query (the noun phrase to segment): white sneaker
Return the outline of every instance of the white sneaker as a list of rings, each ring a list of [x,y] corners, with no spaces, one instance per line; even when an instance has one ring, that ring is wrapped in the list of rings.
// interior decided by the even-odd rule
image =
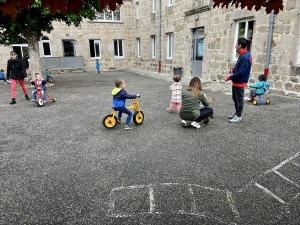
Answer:
[[[231,115],[226,118],[233,119],[235,117],[235,113]]]
[[[244,97],[244,101],[245,100],[249,101],[250,99],[250,97]]]
[[[44,100],[44,103],[46,103],[46,100]]]
[[[195,121],[194,120],[191,124],[192,126],[196,128],[200,128],[200,124]]]
[[[236,114],[235,117],[228,121],[231,123],[235,123],[243,121],[242,120],[242,116],[240,117],[239,118]]]
[[[185,127],[187,126],[187,122],[184,120],[182,120],[181,125]]]

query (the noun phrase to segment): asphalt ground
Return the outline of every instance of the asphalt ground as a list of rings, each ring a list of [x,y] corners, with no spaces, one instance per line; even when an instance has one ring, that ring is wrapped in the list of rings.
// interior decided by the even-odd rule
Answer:
[[[234,112],[234,107],[227,84],[204,83],[204,90],[207,96],[217,98],[211,104],[214,110],[214,118],[210,119],[209,125],[201,123],[201,128],[182,127],[177,113],[166,112],[171,96],[169,88],[173,78],[150,73],[140,74],[129,71],[103,71],[100,76],[91,72],[58,74],[53,76],[55,85],[47,87],[49,95],[56,98],[56,102],[47,102],[42,108],[33,102],[27,102],[18,86],[16,105],[10,105],[10,86],[0,82],[1,97],[0,102],[1,113],[0,124],[1,131],[0,150],[0,224],[158,224],[300,224],[300,158],[299,141],[300,99],[272,95],[267,95],[272,104],[255,106],[245,101],[243,122],[235,124],[228,123],[227,116]],[[116,78],[125,78],[127,92],[131,94],[141,93],[140,105],[144,115],[144,122],[131,130],[123,130],[124,123],[112,129],[106,129],[102,124],[102,118],[111,113],[112,91]],[[183,83],[185,88],[190,78],[184,78]],[[28,86],[28,90],[32,92],[32,87]]]

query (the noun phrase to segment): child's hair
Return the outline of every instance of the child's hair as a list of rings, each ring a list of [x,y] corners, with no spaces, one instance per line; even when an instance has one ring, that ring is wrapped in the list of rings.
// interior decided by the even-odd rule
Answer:
[[[0,72],[4,72],[3,68],[2,70],[1,68]]]
[[[262,74],[258,77],[259,81],[266,81],[267,80],[265,75],[263,74]]]
[[[96,59],[97,62],[100,60]]]
[[[50,70],[50,67],[47,67],[47,70]]]
[[[16,55],[17,55],[15,51],[11,51],[10,54],[11,56]]]
[[[118,79],[115,81],[115,85],[118,89],[120,86],[121,85],[125,82],[124,81],[123,79]]]
[[[181,80],[181,76],[174,76],[173,79],[174,82],[180,82]]]
[[[38,77],[36,76],[40,74],[39,73],[35,73],[35,77]]]

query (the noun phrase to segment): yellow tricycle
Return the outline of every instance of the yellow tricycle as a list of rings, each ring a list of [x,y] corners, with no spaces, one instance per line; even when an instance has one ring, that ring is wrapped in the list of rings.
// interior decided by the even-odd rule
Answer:
[[[144,114],[140,109],[138,98],[134,98],[136,99],[132,99],[132,105],[131,105],[125,108],[129,109],[133,109],[134,112],[133,117],[133,122],[137,125],[143,123],[144,119]],[[118,110],[113,107],[112,108],[112,113],[104,117],[102,121],[103,126],[109,129],[114,128],[118,123],[117,118],[117,114]]]

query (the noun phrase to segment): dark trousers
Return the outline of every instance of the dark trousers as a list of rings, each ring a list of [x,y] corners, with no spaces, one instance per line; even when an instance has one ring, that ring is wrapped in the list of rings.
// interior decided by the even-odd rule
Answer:
[[[234,102],[235,106],[235,110],[236,110],[235,114],[239,117],[241,117],[243,111],[244,103],[244,88],[232,86],[232,98]]]
[[[200,115],[196,120],[196,122],[199,122],[206,118],[211,117],[209,116],[213,115],[213,109],[209,107],[205,107],[205,108],[200,109]]]

